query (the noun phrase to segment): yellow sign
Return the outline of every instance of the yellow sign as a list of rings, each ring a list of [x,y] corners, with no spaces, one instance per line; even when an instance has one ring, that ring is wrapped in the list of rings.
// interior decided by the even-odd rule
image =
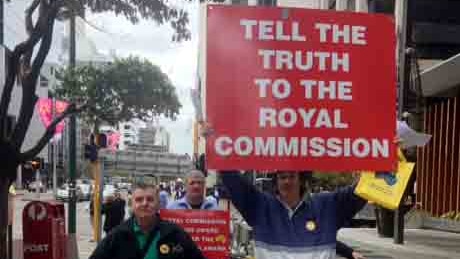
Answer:
[[[401,151],[398,151],[399,159],[398,167],[396,172],[363,172],[361,175],[360,180],[354,192],[359,196],[369,201],[371,201],[385,208],[393,210],[399,207],[401,200],[414,169],[416,163],[407,162]]]
[[[170,251],[170,247],[168,245],[164,244],[162,244],[159,249],[161,254],[168,254]]]

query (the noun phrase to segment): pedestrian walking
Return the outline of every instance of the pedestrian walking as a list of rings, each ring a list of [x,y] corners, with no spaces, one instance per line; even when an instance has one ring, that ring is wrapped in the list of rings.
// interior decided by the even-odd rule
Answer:
[[[124,200],[120,197],[120,193],[116,191],[115,196],[110,196],[108,197],[106,202],[103,204],[102,209],[102,213],[105,215],[105,219],[103,228],[105,233],[107,234],[115,227],[121,224],[124,219],[125,213],[125,208],[126,204]]]
[[[160,184],[160,194],[159,192],[160,198],[160,209],[162,209],[166,208],[169,202],[169,193],[168,193],[164,184]]]
[[[178,200],[182,199],[185,195],[185,190],[183,182],[181,178],[178,178],[175,183],[175,193],[174,200]]]

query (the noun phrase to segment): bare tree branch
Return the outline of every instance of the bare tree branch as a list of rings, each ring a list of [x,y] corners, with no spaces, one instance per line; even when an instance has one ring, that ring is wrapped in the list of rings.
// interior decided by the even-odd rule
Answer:
[[[45,132],[37,143],[34,147],[26,151],[20,155],[20,161],[23,162],[33,159],[48,143],[49,141],[53,136],[55,132],[56,127],[61,121],[67,117],[72,114],[77,113],[86,108],[86,106],[82,106],[78,108],[73,104],[72,104],[68,106],[68,107],[60,116],[56,117],[53,121],[47,128]]]
[[[30,6],[30,7],[26,9],[25,25],[26,31],[29,36],[31,35],[38,25],[39,19],[34,27],[33,20],[33,14],[39,5],[42,0],[34,0]],[[27,74],[30,70],[30,63],[33,53],[33,48],[31,48],[25,53],[21,63],[22,74]]]
[[[40,73],[41,67],[42,67],[51,47],[53,33],[53,29],[56,16],[57,16],[58,11],[56,8],[55,10],[51,10],[48,20],[46,29],[49,33],[44,34],[44,36],[42,39],[40,47],[36,56],[33,62],[30,76],[32,80],[36,81],[37,80]],[[34,84],[34,93],[36,89],[36,84]]]
[[[2,95],[0,103],[0,129],[2,132],[6,132],[5,130],[8,110],[14,85],[16,79],[16,75],[17,69],[19,65],[19,54],[15,50],[12,55],[8,59],[7,65],[9,69],[8,68],[8,73],[4,85]],[[5,136],[1,133],[0,138],[5,140],[10,136]]]
[[[15,127],[11,140],[16,146],[21,147],[24,140],[34,112],[35,104],[38,99],[35,93],[37,85],[37,80],[41,69],[50,49],[52,40],[54,23],[60,6],[55,4],[58,2],[52,2],[56,5],[41,8],[40,16],[41,15],[47,16],[46,23],[39,25],[36,29],[42,30],[45,32],[42,37],[39,50],[33,62],[30,74],[26,75],[22,84],[22,90],[23,92],[20,111],[18,121]],[[47,11],[47,14],[44,12]]]
[[[8,109],[11,100],[11,96],[16,79],[18,75],[21,56],[29,49],[33,49],[36,44],[40,41],[44,32],[39,29],[35,29],[28,39],[22,42],[16,46],[11,56],[8,61],[8,73],[4,85],[1,99],[0,104],[0,129],[3,130],[6,125],[6,121]],[[38,18],[37,24],[41,22],[39,21],[46,19],[47,17],[42,16]]]

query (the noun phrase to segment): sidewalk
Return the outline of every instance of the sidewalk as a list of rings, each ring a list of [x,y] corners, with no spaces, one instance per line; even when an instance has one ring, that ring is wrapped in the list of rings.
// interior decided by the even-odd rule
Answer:
[[[460,258],[460,234],[449,233],[445,232],[421,229],[405,229],[405,241],[404,245],[400,245],[394,244],[392,238],[382,238],[378,236],[376,229],[358,228],[352,229],[342,229],[339,231],[338,238],[353,247],[357,250],[363,252],[369,258],[391,258],[396,259],[400,258],[409,259],[417,259],[421,258],[436,259]]]

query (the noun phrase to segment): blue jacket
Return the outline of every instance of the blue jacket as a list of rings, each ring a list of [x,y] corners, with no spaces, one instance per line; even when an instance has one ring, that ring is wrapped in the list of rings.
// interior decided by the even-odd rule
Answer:
[[[168,204],[167,209],[192,209],[191,205],[187,202],[186,197],[184,197],[180,199],[175,201]],[[205,198],[202,204],[201,205],[200,209],[205,210],[218,210],[220,209],[215,199],[211,199]]]
[[[286,207],[282,202],[272,195],[260,192],[254,186],[243,179],[239,172],[222,172],[222,179],[229,192],[231,200],[249,225],[253,228],[256,245],[256,259],[336,259],[336,239],[337,231],[348,221],[365,205],[366,201],[355,195],[353,186],[347,187],[331,193],[321,193],[305,199],[293,210]]]

